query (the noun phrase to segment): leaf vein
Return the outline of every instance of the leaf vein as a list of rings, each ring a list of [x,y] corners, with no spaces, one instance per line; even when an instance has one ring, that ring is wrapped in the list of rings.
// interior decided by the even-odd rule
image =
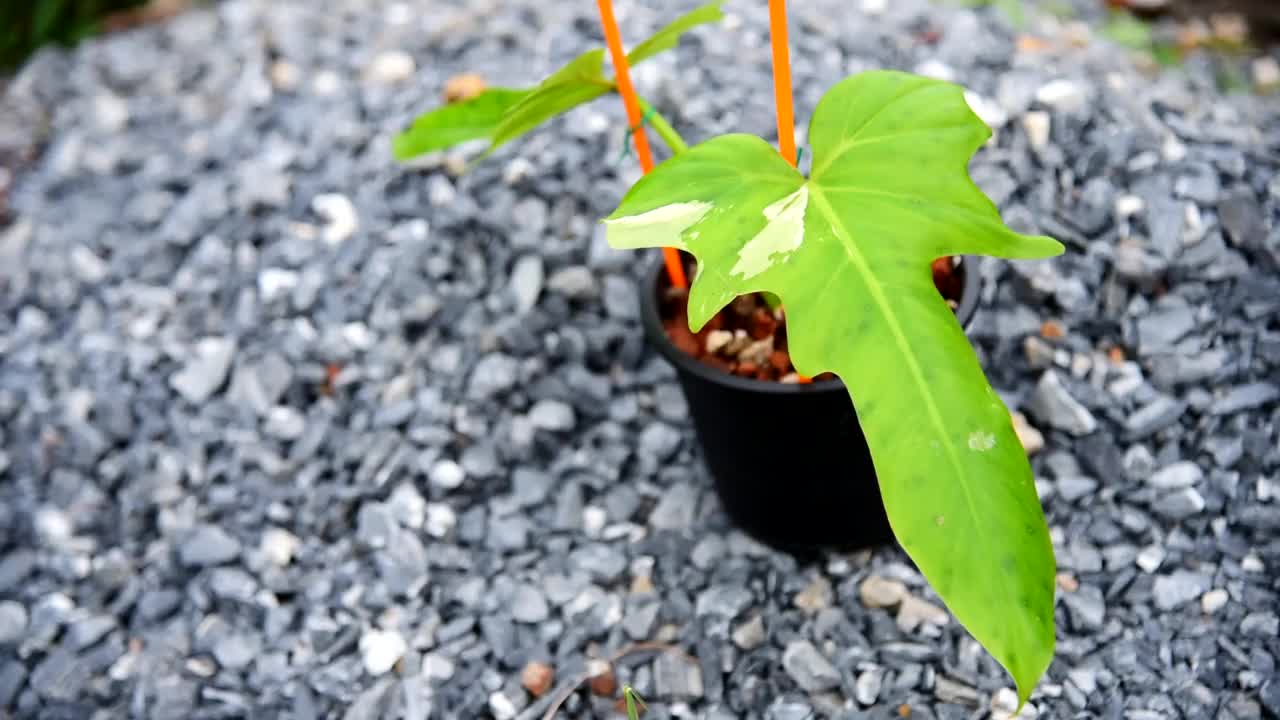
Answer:
[[[812,171],[811,177],[815,177],[828,167],[834,160],[844,152],[843,146],[856,140],[863,131],[879,116],[896,103],[926,88],[937,87],[937,84],[925,82],[913,87],[886,101],[877,109],[866,118],[858,128],[854,130],[852,135],[843,141],[832,151],[824,155],[824,160],[820,167]],[[848,121],[853,116],[848,116],[844,128],[840,135],[848,133]]]

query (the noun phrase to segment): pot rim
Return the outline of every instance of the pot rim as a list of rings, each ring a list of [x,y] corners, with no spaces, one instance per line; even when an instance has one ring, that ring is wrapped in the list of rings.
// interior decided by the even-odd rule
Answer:
[[[660,257],[645,273],[643,281],[639,288],[641,311],[641,320],[646,338],[677,370],[692,374],[705,381],[749,392],[782,395],[818,393],[848,392],[840,378],[803,384],[760,380],[733,375],[701,362],[696,358],[680,351],[667,335],[661,319],[657,300],[659,284],[665,265]],[[964,256],[965,266],[961,295],[955,314],[962,328],[967,330],[976,313],[982,285],[976,257]]]

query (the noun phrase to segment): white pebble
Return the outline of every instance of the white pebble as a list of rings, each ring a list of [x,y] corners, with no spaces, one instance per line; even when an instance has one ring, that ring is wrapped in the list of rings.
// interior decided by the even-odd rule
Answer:
[[[406,482],[396,487],[391,494],[387,503],[395,519],[404,527],[414,529],[419,529],[423,527],[426,517],[426,502],[411,483]]]
[[[1135,564],[1146,573],[1154,573],[1162,564],[1166,556],[1165,550],[1160,545],[1152,545],[1140,550],[1135,559]]]
[[[405,26],[411,23],[417,16],[413,8],[404,3],[395,3],[390,5],[386,8],[384,17],[388,25],[395,26]]]
[[[993,130],[1003,127],[1009,120],[1008,114],[999,104],[972,91],[965,91],[964,97],[971,110]]]
[[[465,479],[465,472],[459,464],[451,460],[440,460],[431,467],[428,476],[430,481],[433,485],[442,489],[454,489],[460,486]]]
[[[360,350],[366,350],[373,346],[374,338],[372,333],[364,323],[356,322],[351,322],[343,326],[341,331],[342,337],[353,349]]]
[[[1229,595],[1227,591],[1223,589],[1212,589],[1202,595],[1201,600],[1201,605],[1202,609],[1205,614],[1213,614],[1224,607],[1229,600]]]
[[[1022,118],[1023,128],[1033,149],[1040,150],[1048,145],[1051,127],[1051,119],[1048,113],[1041,111],[1029,111]]]
[[[261,271],[258,278],[258,288],[260,297],[263,302],[269,303],[291,291],[297,286],[299,279],[298,272],[277,268],[268,268]]]
[[[108,264],[87,247],[77,245],[71,251],[69,258],[77,276],[86,283],[92,284],[101,281],[108,273]],[[3,183],[0,183],[0,190],[3,190]]]
[[[733,340],[734,336],[733,332],[726,330],[713,330],[707,334],[705,342],[706,351],[710,354],[714,354],[727,347]]]
[[[489,697],[489,708],[495,719],[496,720],[510,720],[516,717],[518,710],[509,698],[508,698],[500,691],[495,691]]]
[[[271,65],[269,73],[272,84],[277,90],[286,91],[290,91],[296,88],[298,84],[299,72],[296,66],[284,60],[278,60]]]
[[[450,534],[457,522],[456,512],[448,505],[439,503],[428,503],[425,509],[425,520],[423,526],[428,535],[438,539],[444,538]]]
[[[342,80],[337,74],[331,71],[325,70],[316,74],[312,86],[315,93],[320,96],[332,96],[337,94],[342,88]]]
[[[582,512],[584,533],[589,537],[598,537],[605,525],[607,520],[607,514],[604,509],[593,505],[589,505],[584,507]]]
[[[1257,497],[1260,502],[1268,502],[1274,498],[1280,497],[1280,489],[1274,481],[1264,477],[1259,477],[1257,481]]]
[[[504,169],[503,174],[503,182],[509,186],[514,186],[526,178],[533,172],[534,168],[530,161],[522,157],[517,157],[510,162]]]
[[[338,193],[328,193],[315,196],[312,202],[312,209],[326,221],[323,231],[323,240],[331,246],[339,244],[351,237],[358,228],[358,215],[354,206],[346,196]]]
[[[275,566],[282,567],[290,564],[301,544],[299,538],[286,530],[278,528],[269,528],[263,534],[260,549],[264,557]]]
[[[112,94],[103,94],[96,97],[94,101],[94,114],[99,128],[103,131],[109,133],[118,133],[125,129],[129,120],[129,109],[125,101]]]
[[[1275,58],[1265,55],[1254,60],[1251,64],[1251,70],[1254,83],[1257,88],[1263,90],[1269,90],[1280,86],[1280,65]]]
[[[1070,80],[1060,79],[1048,82],[1038,89],[1035,96],[1037,101],[1056,110],[1067,112],[1077,112],[1084,109],[1087,101],[1087,95],[1084,88],[1079,84]]]
[[[1038,709],[1028,702],[1021,711],[1017,712],[1018,699],[1015,690],[1008,688],[1002,688],[993,694],[991,702],[991,720],[1033,720],[1039,716]]]
[[[455,671],[455,665],[449,658],[437,653],[429,653],[423,657],[422,662],[421,671],[424,678],[433,681],[446,680],[452,677]]]
[[[369,75],[374,81],[390,84],[400,83],[409,80],[413,75],[416,69],[416,65],[412,56],[403,51],[394,50],[381,53],[375,57],[369,69]]]
[[[1145,209],[1145,203],[1141,197],[1130,194],[1126,194],[1118,197],[1115,203],[1115,213],[1121,218],[1127,218],[1137,214]]]
[[[400,633],[392,631],[368,630],[360,639],[359,646],[365,669],[370,675],[378,676],[390,671],[403,656],[407,650],[407,643]]]
[[[951,82],[955,80],[955,70],[948,65],[936,59],[929,59],[917,65],[914,71],[916,74],[932,78],[946,82]]]
[[[71,537],[73,530],[71,521],[65,513],[55,508],[43,507],[36,511],[34,518],[34,526],[37,534],[43,542],[56,547],[62,545]]]

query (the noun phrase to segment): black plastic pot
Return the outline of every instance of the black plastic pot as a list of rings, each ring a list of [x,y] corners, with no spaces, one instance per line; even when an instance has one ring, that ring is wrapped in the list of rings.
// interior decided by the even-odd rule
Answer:
[[[728,374],[680,351],[668,338],[661,319],[658,299],[666,283],[661,261],[650,270],[640,291],[642,319],[647,340],[675,367],[704,456],[724,508],[737,525],[761,541],[788,551],[834,548],[849,549],[893,542],[869,451],[847,391],[839,379],[800,385],[757,380]],[[966,329],[975,312],[980,292],[979,274],[962,263],[963,288],[957,311],[958,320]]]

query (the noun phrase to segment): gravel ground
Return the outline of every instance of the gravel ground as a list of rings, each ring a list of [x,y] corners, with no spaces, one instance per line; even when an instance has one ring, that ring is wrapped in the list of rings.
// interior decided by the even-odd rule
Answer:
[[[608,250],[596,224],[635,177],[634,158],[619,159],[624,123],[617,101],[586,107],[459,177],[465,152],[402,168],[389,161],[388,138],[461,70],[520,84],[599,41],[590,3],[317,3],[238,0],[36,59],[9,86],[0,115],[48,139],[39,163],[12,179],[13,221],[0,236],[0,715],[54,718],[537,718],[551,703],[520,685],[564,687],[596,659],[647,641],[677,644],[690,654],[629,655],[616,672],[651,701],[648,717],[890,718],[1007,717],[1010,681],[953,620],[898,549],[800,559],[772,552],[731,529],[709,488],[671,372],[642,346],[633,292],[640,259]],[[823,89],[848,72],[887,65],[963,80],[997,134],[973,169],[1013,225],[1062,238],[1069,252],[1053,262],[981,265],[988,282],[973,335],[996,386],[1020,413],[1060,562],[1059,652],[1026,717],[1139,719],[1280,717],[1280,443],[1280,102],[1217,92],[1208,64],[1152,77],[1137,74],[1122,51],[1045,18],[1031,25],[1048,43],[1020,42],[992,11],[932,7],[917,0],[793,2],[797,103],[805,118]],[[639,84],[692,140],[730,129],[773,134],[763,3],[736,1],[728,24],[637,70]],[[623,24],[633,39],[675,11],[625,2]],[[606,716],[612,701],[576,693],[562,716]]]

